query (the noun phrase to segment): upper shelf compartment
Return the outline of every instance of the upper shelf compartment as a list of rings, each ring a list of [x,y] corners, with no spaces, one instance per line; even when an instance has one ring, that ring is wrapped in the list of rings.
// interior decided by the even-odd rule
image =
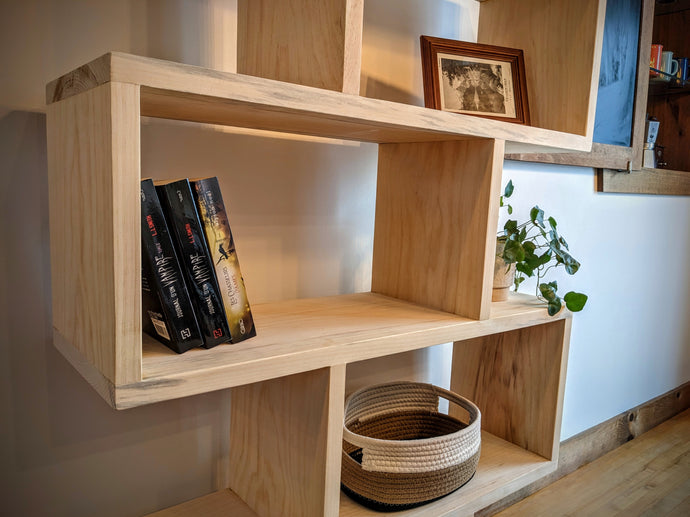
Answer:
[[[361,97],[323,89],[208,69],[114,52],[102,56],[48,84],[46,88],[46,101],[50,104],[109,82],[139,85],[141,108],[141,115],[257,129],[380,143],[419,142],[488,138],[506,140],[506,152],[536,152],[548,147],[551,152],[562,150],[588,150],[592,141],[585,136],[565,133],[475,117],[461,115],[380,100]]]
[[[477,42],[524,50],[530,111],[532,126],[583,137],[588,151],[592,141],[605,17],[606,0],[480,0]],[[238,71],[244,74],[355,94],[360,93],[360,68],[366,13],[366,0],[238,0]],[[539,137],[527,129],[524,141],[509,133],[506,152],[512,152],[510,141],[532,143]],[[552,134],[554,140],[543,145],[566,147]],[[482,124],[477,130],[479,136],[484,136]],[[495,138],[504,138],[503,133],[494,133]],[[488,130],[495,131],[494,126],[485,126]],[[444,36],[429,32],[427,36]],[[466,119],[456,124],[463,126]]]

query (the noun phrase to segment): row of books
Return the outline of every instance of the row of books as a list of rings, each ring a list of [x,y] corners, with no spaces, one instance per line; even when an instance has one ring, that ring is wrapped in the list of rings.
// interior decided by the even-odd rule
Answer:
[[[187,179],[163,182],[146,179],[141,182],[142,290],[142,322],[144,331],[179,354],[196,347],[210,348],[222,343],[236,343],[257,335],[217,177],[211,177],[191,181]]]

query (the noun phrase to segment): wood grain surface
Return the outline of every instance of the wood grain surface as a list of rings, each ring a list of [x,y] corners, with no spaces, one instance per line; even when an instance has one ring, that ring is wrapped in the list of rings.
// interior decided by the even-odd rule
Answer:
[[[482,413],[482,428],[489,432],[549,459],[557,459],[562,408],[562,396],[567,358],[570,317],[550,323],[518,330],[461,341],[454,344],[451,390],[474,401]]]
[[[690,442],[687,438],[690,433],[690,409],[667,421],[638,438],[633,440],[545,488],[537,493],[499,513],[499,517],[523,516],[548,517],[555,515],[600,515],[633,517],[645,515],[663,517],[669,516],[685,517],[690,507]]]
[[[271,380],[234,389],[232,393],[230,448],[230,488],[260,516],[267,517],[278,515],[301,517],[337,514],[340,462],[339,447],[341,443],[344,399],[345,367],[338,366]]]
[[[363,0],[303,0],[286,2],[279,0],[239,0],[238,5],[238,73],[354,94],[359,94],[363,13]]]
[[[690,195],[690,171],[681,171],[665,169],[644,169],[630,173],[607,169],[598,169],[597,174],[597,188],[598,192],[667,195]]]
[[[524,50],[528,93],[532,124],[539,127],[592,137],[597,94],[605,12],[605,2],[594,0],[575,2],[568,0],[523,0],[517,3],[510,0],[492,0],[481,4],[477,42]]]
[[[123,409],[266,380],[320,368],[381,357],[449,342],[536,325],[553,321],[542,304],[533,297],[511,293],[509,301],[492,303],[489,320],[478,321],[371,293],[258,304],[252,307],[259,333],[256,337],[236,345],[221,345],[210,350],[193,349],[180,356],[152,338],[143,335],[142,368],[142,381],[115,386],[114,400],[106,399],[119,409]],[[70,361],[88,379],[93,375],[83,361]],[[62,346],[71,347],[66,341]]]
[[[141,326],[139,210],[139,90],[134,84],[108,83],[47,108],[53,314],[54,329],[115,385],[131,383],[141,379]]]
[[[266,79],[224,72],[148,58],[113,52],[84,66],[92,71],[98,83],[113,81],[140,85],[141,115],[267,130],[379,143],[460,140],[483,138],[505,140],[507,149],[513,152],[540,152],[546,149],[556,152],[567,150],[590,150],[591,137],[446,112]],[[71,82],[72,88],[59,88],[71,73],[50,83],[47,87],[47,103],[88,90],[86,83]],[[106,64],[110,67],[106,73],[101,70]],[[57,91],[64,95],[58,98]]]
[[[497,225],[498,201],[502,169],[503,141],[479,141],[380,145],[379,158],[371,291],[476,319],[486,319],[489,315],[495,251],[494,229]]]

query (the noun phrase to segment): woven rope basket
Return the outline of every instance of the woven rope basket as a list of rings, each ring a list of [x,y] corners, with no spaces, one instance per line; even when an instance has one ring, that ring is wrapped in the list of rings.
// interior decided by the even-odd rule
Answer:
[[[342,470],[341,478],[342,488],[350,497],[367,506],[378,510],[391,511],[415,507],[442,497],[461,487],[474,475],[480,454],[480,411],[472,402],[450,391],[428,384],[409,382],[395,382],[368,387],[353,393],[346,402],[343,435]],[[439,411],[439,402],[442,398],[464,409],[469,414],[467,423]]]

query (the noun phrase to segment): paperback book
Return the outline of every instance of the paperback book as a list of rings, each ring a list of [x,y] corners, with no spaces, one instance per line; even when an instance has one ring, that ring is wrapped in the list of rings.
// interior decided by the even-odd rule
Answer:
[[[203,342],[181,269],[175,253],[174,247],[152,179],[146,179],[141,182],[142,291],[142,314],[144,330],[176,352],[181,353],[195,347],[201,346]]]
[[[230,341],[230,333],[212,259],[205,238],[190,185],[187,179],[176,180],[176,181],[155,183],[159,197],[185,278],[187,286],[204,342],[204,348],[210,348]]]
[[[218,181],[216,177],[210,177],[196,180],[191,182],[201,221],[213,262],[224,305],[232,342],[237,343],[256,335],[256,331],[242,276],[233,238]]]

